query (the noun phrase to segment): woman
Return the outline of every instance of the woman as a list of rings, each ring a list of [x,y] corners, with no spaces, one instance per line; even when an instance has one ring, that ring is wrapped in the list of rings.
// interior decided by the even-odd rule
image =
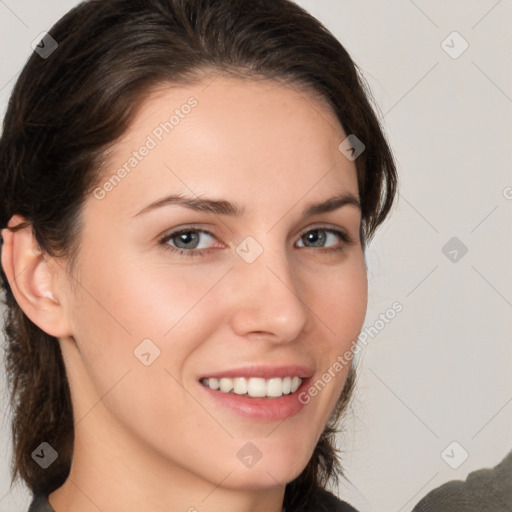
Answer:
[[[22,72],[11,97],[0,144],[2,253],[2,273],[6,305],[6,357],[13,411],[13,481],[19,475],[35,495],[30,510],[117,511],[148,510],[269,511],[354,510],[327,491],[342,472],[333,438],[353,387],[352,350],[363,323],[367,298],[365,247],[393,206],[397,169],[354,63],[339,42],[315,19],[288,0],[101,0],[81,3],[60,20],[42,40]]]

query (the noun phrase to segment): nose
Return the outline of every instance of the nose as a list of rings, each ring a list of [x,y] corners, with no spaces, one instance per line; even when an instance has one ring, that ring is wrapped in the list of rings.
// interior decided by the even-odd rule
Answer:
[[[265,250],[254,262],[249,263],[240,258],[235,262],[235,266],[231,273],[233,284],[232,305],[230,319],[232,328],[237,335],[244,337],[258,335],[266,338],[274,343],[286,343],[297,339],[302,332],[309,330],[312,313],[304,296],[305,287],[301,285],[298,274],[290,266],[285,251],[280,252],[276,251]]]

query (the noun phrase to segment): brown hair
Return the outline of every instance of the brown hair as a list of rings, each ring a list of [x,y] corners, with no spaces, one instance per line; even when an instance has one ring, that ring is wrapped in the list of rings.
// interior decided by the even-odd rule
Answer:
[[[327,101],[347,134],[354,134],[366,145],[364,152],[355,160],[362,211],[361,238],[364,248],[390,211],[395,196],[397,180],[394,160],[369,100],[371,92],[345,49],[321,23],[290,0],[88,0],[77,5],[48,31],[59,47],[45,59],[34,52],[26,64],[11,94],[0,140],[0,226],[4,228],[14,213],[28,220],[14,229],[29,225],[41,249],[51,256],[63,256],[71,269],[79,248],[82,205],[99,181],[105,154],[126,130],[150,88],[167,83],[193,83],[209,72],[226,73],[239,77],[275,79],[314,91]],[[69,473],[73,450],[74,431],[70,393],[58,339],[42,331],[30,321],[16,302],[2,268],[1,275],[5,298],[6,365],[13,415],[12,432],[13,446],[12,483],[19,475],[34,492],[49,494],[62,485]],[[346,407],[354,381],[352,368],[346,386],[305,470],[286,488],[284,504],[288,510],[304,510],[314,505],[314,489],[336,480],[342,473],[334,441],[337,423]],[[45,471],[30,456],[43,440],[56,447],[60,457]]]

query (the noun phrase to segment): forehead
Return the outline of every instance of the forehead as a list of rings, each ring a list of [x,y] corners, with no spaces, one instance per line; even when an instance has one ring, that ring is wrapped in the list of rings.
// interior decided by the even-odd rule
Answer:
[[[167,192],[179,192],[194,195],[207,193],[236,199],[238,203],[261,203],[272,199],[297,202],[306,194],[313,200],[329,191],[350,191],[357,196],[357,181],[354,162],[349,161],[337,148],[346,136],[339,121],[327,104],[311,92],[297,85],[286,85],[273,81],[218,76],[190,85],[162,84],[145,98],[126,133],[114,146],[104,170],[102,183],[112,182],[104,202],[118,203],[118,211],[128,214],[136,210],[139,205]]]

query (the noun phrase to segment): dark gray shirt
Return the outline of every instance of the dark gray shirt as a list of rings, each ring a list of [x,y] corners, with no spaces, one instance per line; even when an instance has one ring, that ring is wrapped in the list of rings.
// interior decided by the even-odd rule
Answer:
[[[451,481],[433,490],[422,499],[414,508],[412,512],[480,512],[484,511],[495,512],[512,512],[512,450],[497,466],[478,470],[470,473],[465,481]]]

